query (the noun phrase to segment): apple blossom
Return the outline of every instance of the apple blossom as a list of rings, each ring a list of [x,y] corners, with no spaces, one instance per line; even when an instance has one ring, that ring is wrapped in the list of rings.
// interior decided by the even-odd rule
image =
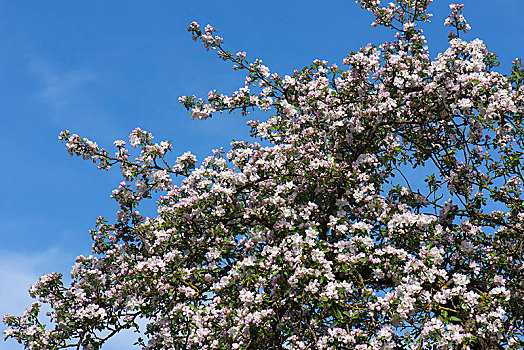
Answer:
[[[133,158],[124,141],[115,140],[116,152],[113,156],[94,142],[65,130],[60,136],[70,154],[92,160],[104,170],[119,164],[124,180],[111,194],[120,206],[115,224],[101,217],[92,231],[93,256],[77,258],[69,287],[63,284],[61,274],[44,275],[29,291],[41,303],[50,304],[52,327],[47,329],[39,317],[39,302],[30,306],[22,316],[7,316],[5,337],[15,339],[29,349],[100,348],[111,336],[129,327],[145,334],[136,341],[145,349],[518,349],[524,347],[523,176],[524,132],[524,71],[518,59],[508,77],[494,71],[495,57],[480,40],[463,41],[458,33],[470,29],[462,14],[463,6],[455,3],[445,24],[455,28],[447,49],[431,60],[423,31],[416,26],[432,17],[426,10],[432,1],[399,0],[383,6],[379,0],[358,0],[360,6],[373,12],[377,23],[398,30],[394,40],[378,46],[368,45],[344,58],[345,69],[320,60],[283,78],[257,60],[250,62],[244,52],[229,53],[213,27],[191,23],[189,30],[195,39],[247,74],[243,85],[229,97],[212,90],[205,99],[185,95],[179,99],[194,119],[206,119],[218,112],[272,110],[267,120],[249,120],[252,136],[267,143],[232,141],[230,151],[217,150],[197,167],[197,159],[189,151],[177,157],[173,165],[168,160],[171,142],[153,143],[153,135],[137,127],[128,139],[139,154]],[[137,209],[142,199],[151,197],[153,192],[161,192],[156,217],[144,218]],[[145,329],[139,329],[138,318],[148,321]],[[173,183],[174,175],[184,178],[178,186]]]

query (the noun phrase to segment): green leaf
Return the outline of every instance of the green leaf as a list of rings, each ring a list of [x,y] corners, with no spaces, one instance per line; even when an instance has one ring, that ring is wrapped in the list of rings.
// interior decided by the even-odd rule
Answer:
[[[335,312],[335,317],[338,319],[342,319],[342,314],[340,310],[338,308]]]
[[[460,320],[459,318],[455,316],[453,316],[449,317],[449,320],[452,321],[457,322],[461,322],[461,318]]]

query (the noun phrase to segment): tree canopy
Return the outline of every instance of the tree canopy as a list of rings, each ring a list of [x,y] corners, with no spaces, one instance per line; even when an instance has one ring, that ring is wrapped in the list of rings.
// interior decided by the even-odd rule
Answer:
[[[509,76],[494,71],[498,61],[481,40],[463,41],[459,35],[470,28],[462,14],[463,5],[452,4],[445,25],[450,26],[449,48],[432,59],[419,23],[428,21],[430,0],[397,0],[384,7],[379,0],[358,0],[361,7],[373,12],[376,24],[396,30],[393,40],[377,46],[370,44],[344,58],[342,67],[319,60],[291,75],[279,76],[257,60],[249,61],[245,52],[230,53],[212,25],[202,28],[194,21],[188,28],[195,39],[246,74],[245,84],[230,96],[212,90],[205,99],[185,95],[179,99],[194,118],[205,119],[216,113],[240,111],[244,115],[257,108],[268,113],[267,120],[249,120],[252,136],[261,142],[233,141],[229,151],[217,150],[197,166],[197,158],[188,151],[169,162],[170,141],[154,142],[152,134],[138,128],[129,135],[129,143],[139,154],[135,157],[122,139],[115,141],[115,154],[65,129],[60,136],[70,154],[94,161],[102,170],[118,165],[125,179],[111,195],[121,206],[114,224],[100,217],[92,232],[93,256],[79,256],[71,272],[72,283],[65,286],[59,273],[44,275],[29,289],[32,296],[51,307],[49,328],[39,317],[40,303],[33,303],[22,316],[6,316],[6,338],[15,338],[28,349],[99,348],[116,333],[129,328],[142,332],[136,343],[146,349],[520,349],[524,346],[523,179],[524,129],[524,68],[517,59]],[[138,212],[138,203],[160,192],[157,216],[147,219]],[[179,186],[172,183],[175,176],[184,178]],[[139,329],[139,320],[145,320],[146,329]]]

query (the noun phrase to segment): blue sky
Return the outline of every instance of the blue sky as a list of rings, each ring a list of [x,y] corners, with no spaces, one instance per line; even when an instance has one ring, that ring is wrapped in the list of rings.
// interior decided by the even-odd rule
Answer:
[[[318,58],[340,64],[346,54],[371,42],[378,44],[393,37],[393,31],[371,28],[372,16],[358,7],[352,0],[252,1],[231,0],[213,1],[45,1],[0,1],[0,147],[2,196],[0,202],[0,314],[20,314],[28,302],[27,287],[42,274],[57,271],[67,274],[77,255],[90,253],[90,230],[97,216],[113,217],[117,205],[108,196],[121,180],[118,170],[103,173],[81,158],[70,158],[57,138],[59,132],[66,128],[109,147],[114,139],[125,139],[131,130],[138,126],[153,133],[157,140],[172,139],[174,147],[173,157],[190,149],[202,159],[214,148],[227,147],[231,139],[247,139],[246,119],[238,115],[220,115],[204,122],[191,120],[177,98],[182,95],[193,94],[204,97],[211,88],[223,93],[231,93],[243,83],[243,75],[192,41],[186,29],[191,20],[214,25],[225,39],[225,46],[232,51],[246,51],[249,59],[260,58],[276,73],[288,74]],[[500,73],[507,73],[512,59],[524,56],[524,2],[520,0],[467,0],[464,14],[473,28],[466,39],[481,38],[501,60]],[[446,48],[447,29],[442,26],[450,1],[436,0],[430,9],[436,15],[426,32],[433,57]],[[18,344],[0,342],[0,350],[22,349]],[[123,336],[121,342],[113,342],[112,349],[125,348]]]

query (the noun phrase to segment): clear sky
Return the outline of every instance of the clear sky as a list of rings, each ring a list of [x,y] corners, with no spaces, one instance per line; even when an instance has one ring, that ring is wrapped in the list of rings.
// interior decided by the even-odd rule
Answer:
[[[324,59],[340,65],[346,54],[371,42],[378,44],[393,37],[394,31],[371,28],[372,16],[350,0],[296,0],[144,1],[48,1],[0,0],[0,148],[2,193],[0,203],[0,314],[20,314],[30,302],[26,289],[42,274],[57,271],[67,275],[76,256],[90,252],[90,231],[97,216],[115,217],[116,204],[108,197],[120,181],[119,170],[103,172],[80,158],[70,158],[57,138],[60,131],[66,128],[111,149],[112,140],[126,138],[130,131],[138,126],[152,133],[157,141],[172,139],[174,147],[173,158],[190,149],[201,159],[220,146],[227,148],[231,139],[247,139],[246,117],[219,115],[208,121],[193,121],[178,100],[178,96],[192,94],[204,97],[211,88],[223,93],[231,93],[243,84],[243,75],[193,41],[186,29],[191,20],[214,25],[225,40],[225,47],[234,52],[247,51],[248,59],[261,58],[272,71],[285,75],[308,64],[315,59]],[[500,73],[508,73],[511,60],[524,56],[524,0],[466,0],[465,15],[473,28],[464,39],[480,38],[500,57]],[[446,49],[447,29],[443,25],[450,1],[436,0],[430,9],[435,15],[432,24],[425,26],[432,56]],[[0,340],[0,350],[14,350],[22,348],[12,341],[6,343]],[[126,337],[121,337],[107,349],[125,348]],[[266,118],[262,113],[254,117]]]

